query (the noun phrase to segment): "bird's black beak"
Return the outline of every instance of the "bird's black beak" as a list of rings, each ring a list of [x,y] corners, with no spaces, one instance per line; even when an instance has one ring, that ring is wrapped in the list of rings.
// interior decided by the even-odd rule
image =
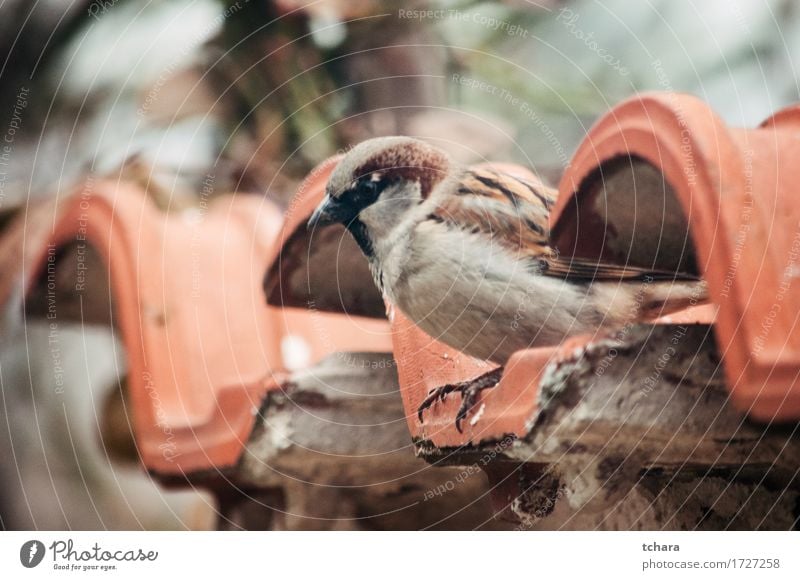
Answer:
[[[307,228],[312,229],[346,221],[352,218],[351,212],[345,207],[343,203],[327,194],[323,200],[310,217],[307,223]]]

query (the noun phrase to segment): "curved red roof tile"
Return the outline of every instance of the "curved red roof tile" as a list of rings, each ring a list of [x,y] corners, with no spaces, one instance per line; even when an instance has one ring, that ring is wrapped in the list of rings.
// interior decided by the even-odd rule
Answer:
[[[320,312],[275,309],[266,305],[260,288],[267,258],[283,223],[281,212],[265,199],[250,195],[221,196],[198,208],[166,214],[135,184],[88,180],[86,186],[58,202],[52,200],[27,208],[0,241],[0,261],[21,264],[22,279],[7,279],[0,289],[0,298],[8,302],[21,281],[20,296],[32,291],[36,278],[42,276],[52,250],[77,242],[89,244],[105,262],[114,311],[110,314],[126,348],[134,433],[141,458],[147,469],[167,479],[199,473],[206,475],[235,465],[251,432],[255,415],[267,391],[279,388],[285,376],[287,348],[299,350],[299,364],[310,365],[337,350],[390,350],[386,322],[353,320]]]

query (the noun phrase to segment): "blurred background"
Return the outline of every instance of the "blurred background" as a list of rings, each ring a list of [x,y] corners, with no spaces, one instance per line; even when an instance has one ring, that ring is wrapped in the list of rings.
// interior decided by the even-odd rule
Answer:
[[[300,180],[321,160],[367,137],[401,133],[432,139],[464,163],[489,159],[523,163],[554,184],[592,122],[615,103],[638,91],[667,90],[696,93],[732,125],[755,125],[778,108],[798,100],[797,66],[791,55],[800,54],[800,5],[792,0],[603,1],[511,0],[491,2],[445,0],[424,2],[301,0],[0,0],[0,134],[0,225],[24,209],[31,200],[63,195],[89,175],[135,180],[167,210],[196,205],[201,195],[264,195],[285,206]],[[124,373],[125,361],[118,339],[103,329],[74,328],[62,342],[63,377],[54,377],[46,349],[47,325],[25,324],[18,312],[4,312],[0,374],[2,421],[0,444],[0,528],[95,529],[200,529],[213,527],[215,509],[209,497],[198,491],[164,491],[132,461],[113,460],[100,444],[101,410],[106,396]],[[63,397],[51,397],[57,379],[63,382]]]

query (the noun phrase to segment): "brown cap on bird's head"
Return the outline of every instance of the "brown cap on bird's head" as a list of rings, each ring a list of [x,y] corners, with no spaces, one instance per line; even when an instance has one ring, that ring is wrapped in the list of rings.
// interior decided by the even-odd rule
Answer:
[[[327,185],[325,199],[310,218],[309,227],[339,222],[345,223],[351,220],[362,210],[375,202],[385,187],[403,181],[418,183],[420,195],[424,198],[428,196],[435,186],[447,176],[450,163],[448,156],[442,151],[422,141],[413,138],[396,136],[376,138],[365,141],[351,149],[334,170]]]
[[[359,144],[349,151],[333,172],[328,184],[327,193],[333,197],[339,196],[356,182],[377,172],[383,177],[394,180],[401,179],[419,181],[422,195],[427,196],[431,189],[446,175],[450,162],[445,153],[423,141],[409,137],[395,136],[370,139]]]

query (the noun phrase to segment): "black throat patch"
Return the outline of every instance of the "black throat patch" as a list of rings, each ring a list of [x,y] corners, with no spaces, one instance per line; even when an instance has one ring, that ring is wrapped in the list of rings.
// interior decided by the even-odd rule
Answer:
[[[372,242],[367,231],[366,225],[357,217],[349,222],[346,226],[347,228],[353,236],[358,245],[367,258],[374,258],[374,251]]]

